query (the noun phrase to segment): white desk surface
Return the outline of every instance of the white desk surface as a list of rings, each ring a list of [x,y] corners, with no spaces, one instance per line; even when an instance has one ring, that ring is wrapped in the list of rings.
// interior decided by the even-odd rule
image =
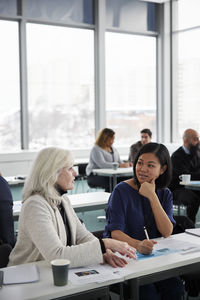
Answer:
[[[119,282],[130,279],[138,278],[138,277],[150,275],[157,272],[166,271],[177,267],[186,266],[200,261],[200,238],[185,233],[174,235],[168,238],[169,243],[174,240],[183,241],[187,247],[187,242],[199,245],[199,251],[192,252],[184,255],[179,252],[145,259],[136,261],[132,260],[129,260],[128,264],[122,271],[122,277],[117,279],[113,281],[107,281],[103,283],[93,283],[81,285],[72,285],[70,282],[67,286],[61,287],[54,287],[53,282],[51,268],[49,264],[44,262],[38,262],[40,270],[40,280],[38,283],[22,284],[8,286],[4,286],[0,291],[0,299],[7,300],[13,299],[17,300],[28,299],[50,299],[63,296],[85,291],[103,286],[107,286],[112,283]]]
[[[9,185],[13,185],[24,184],[25,180],[26,179],[18,179],[14,176],[7,176],[9,177],[5,177],[5,178]]]
[[[109,200],[110,193],[104,192],[93,192],[89,193],[85,193],[68,195],[68,199],[69,198],[73,208],[76,209],[76,208],[93,207],[100,205],[106,205],[108,202],[108,198]],[[22,204],[21,201],[14,201],[13,210],[13,214],[14,216],[18,216],[20,213]]]
[[[200,181],[191,181],[186,183],[181,181],[179,184],[182,185],[190,187],[196,187],[200,188]]]
[[[39,261],[41,262],[33,263],[39,265],[40,280],[39,282],[22,284],[9,285],[3,286],[0,290],[0,299],[5,300],[28,300],[32,299],[46,300],[72,295],[77,293],[86,291],[90,290],[104,286],[108,286],[110,284],[119,282],[123,281],[123,278],[116,279],[111,281],[111,280],[106,281],[102,283],[94,283],[78,285],[72,284],[69,280],[68,285],[59,287],[54,286],[52,272],[51,267],[49,263],[44,261]],[[84,300],[84,295],[83,298]]]
[[[133,167],[130,167],[126,168],[118,168],[117,170],[109,169],[94,169],[91,171],[95,174],[104,175],[110,176],[117,175],[131,175],[129,176],[133,175]]]
[[[145,259],[138,261],[130,261],[127,267],[127,274],[128,272],[131,274],[125,275],[125,279],[131,279],[152,274],[156,272],[160,272],[166,270],[175,269],[173,268],[189,265],[193,263],[200,262],[200,237],[193,236],[185,233],[173,235],[168,238],[168,239],[180,241],[185,242],[185,246],[187,242],[199,245],[199,251],[192,252],[184,255],[179,252],[169,254],[151,258]]]

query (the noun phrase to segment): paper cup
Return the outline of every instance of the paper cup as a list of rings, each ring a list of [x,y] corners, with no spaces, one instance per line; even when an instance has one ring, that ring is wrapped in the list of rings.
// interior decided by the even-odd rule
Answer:
[[[119,165],[119,163],[115,162],[113,164],[113,170],[117,170],[117,169]]]
[[[52,271],[53,275],[54,285],[58,286],[62,286],[67,285],[68,281],[68,273],[70,262],[69,260],[65,259],[56,259],[51,261]]]

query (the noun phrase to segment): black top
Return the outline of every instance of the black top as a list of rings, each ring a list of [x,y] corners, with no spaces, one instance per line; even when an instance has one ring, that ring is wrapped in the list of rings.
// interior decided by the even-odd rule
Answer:
[[[10,244],[13,247],[15,244],[14,223],[13,216],[13,200],[9,185],[8,184],[6,180],[1,176],[0,177],[0,238],[1,242]]]
[[[200,180],[200,154],[198,151],[196,155],[187,154],[182,147],[179,147],[171,156],[173,172],[172,175],[172,180],[169,187],[173,192],[176,189],[184,188],[185,187],[179,184],[180,181],[179,176],[182,174],[191,174],[191,179],[194,180]]]
[[[63,220],[66,232],[67,240],[67,246],[71,246],[72,245],[71,242],[71,233],[69,225],[67,216],[64,208],[62,204],[62,202],[59,206],[58,204],[58,208]],[[103,241],[104,240],[100,239],[99,240],[101,246],[101,250],[103,254],[106,252],[105,246]],[[66,193],[68,192],[61,189],[58,187],[56,187],[56,188],[60,195],[62,195]]]

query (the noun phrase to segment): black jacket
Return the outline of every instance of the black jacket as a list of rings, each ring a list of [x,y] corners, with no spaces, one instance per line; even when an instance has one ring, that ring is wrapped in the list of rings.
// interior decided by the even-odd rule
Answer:
[[[182,147],[180,147],[173,153],[171,157],[172,163],[173,172],[172,175],[172,180],[170,185],[169,188],[173,191],[176,189],[184,188],[185,187],[179,184],[180,181],[179,176],[182,174],[191,174],[191,180],[200,180],[200,153],[194,156],[191,155],[186,153]]]
[[[8,184],[6,180],[1,176],[0,177],[0,240],[11,245],[13,247],[15,243],[14,227],[13,214],[13,200],[9,185]]]

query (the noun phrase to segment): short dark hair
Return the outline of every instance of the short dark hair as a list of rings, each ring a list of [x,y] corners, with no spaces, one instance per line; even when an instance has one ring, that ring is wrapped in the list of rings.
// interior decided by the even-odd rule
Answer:
[[[135,175],[134,176],[134,180],[137,185],[139,185],[139,182],[136,176],[136,165],[139,158],[142,154],[147,153],[153,153],[158,159],[161,165],[161,167],[167,166],[167,168],[164,173],[159,176],[156,180],[155,182],[156,186],[156,188],[163,188],[169,185],[171,181],[172,173],[172,167],[171,160],[168,149],[163,144],[155,143],[149,142],[151,143],[146,144],[141,148],[136,157],[134,163],[133,171]]]
[[[105,128],[103,129],[99,132],[95,142],[95,144],[102,148],[104,148],[106,146],[108,139],[113,137],[115,134],[115,133],[112,129],[108,128]]]
[[[146,128],[140,131],[141,134],[144,133],[148,134],[150,138],[152,137],[152,133],[150,129]]]

